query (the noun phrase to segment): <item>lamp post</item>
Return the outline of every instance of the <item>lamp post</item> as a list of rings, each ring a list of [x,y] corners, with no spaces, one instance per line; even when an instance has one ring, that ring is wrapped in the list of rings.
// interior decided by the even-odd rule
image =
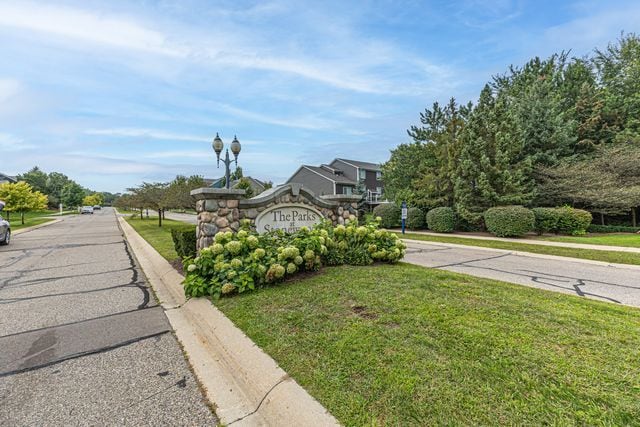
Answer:
[[[234,156],[234,160],[230,159],[229,154],[229,149],[226,150],[225,159],[222,161],[225,165],[226,189],[230,189],[230,166],[233,161],[235,162],[237,168],[237,159],[239,154],[241,150],[241,145],[236,136],[235,135],[231,145],[231,150]],[[212,146],[216,154],[217,158],[217,167],[219,168],[220,159],[220,155],[224,146],[224,144],[218,133],[217,134],[213,141]]]

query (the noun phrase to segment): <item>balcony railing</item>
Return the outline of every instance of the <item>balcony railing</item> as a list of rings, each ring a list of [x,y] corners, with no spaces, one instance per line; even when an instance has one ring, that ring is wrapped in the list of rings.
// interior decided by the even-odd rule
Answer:
[[[383,200],[383,196],[382,193],[369,190],[367,190],[366,197],[366,202],[369,203],[380,203],[384,201],[386,201],[386,199]]]

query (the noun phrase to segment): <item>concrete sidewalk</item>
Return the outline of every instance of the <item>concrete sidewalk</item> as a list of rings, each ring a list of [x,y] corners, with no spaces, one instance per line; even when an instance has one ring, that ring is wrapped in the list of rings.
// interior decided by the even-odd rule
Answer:
[[[407,233],[438,237],[453,237],[474,240],[485,240],[496,241],[544,246],[550,246],[570,248],[595,250],[608,251],[628,252],[633,253],[640,253],[640,248],[632,247],[586,244],[563,242],[558,242],[520,238],[502,238],[496,237],[454,234],[437,233],[425,231],[407,231]],[[389,231],[399,232],[399,230],[394,229]],[[640,234],[637,239],[640,241]]]

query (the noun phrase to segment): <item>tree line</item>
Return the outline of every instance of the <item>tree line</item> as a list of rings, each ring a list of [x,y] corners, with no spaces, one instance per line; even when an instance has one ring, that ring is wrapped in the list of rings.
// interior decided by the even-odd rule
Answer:
[[[37,165],[27,172],[17,176],[17,180],[28,183],[34,191],[40,192],[48,197],[47,205],[51,209],[57,209],[61,202],[65,207],[74,208],[83,205],[111,204],[119,195],[106,192],[96,192],[82,186],[64,174],[59,172],[53,172],[47,173],[42,171]]]
[[[453,97],[444,106],[436,102],[420,114],[420,124],[407,130],[412,142],[400,145],[391,151],[391,157],[382,167],[386,196],[398,202],[405,200],[411,205],[425,209],[446,206],[454,208],[460,220],[470,228],[483,227],[483,211],[491,207],[503,205],[547,206],[571,205],[600,214],[604,223],[604,215],[628,215],[635,227],[637,210],[640,205],[640,38],[634,34],[623,35],[617,41],[582,58],[571,57],[566,51],[545,59],[533,58],[521,67],[510,66],[504,74],[495,76],[483,88],[476,103],[460,105]]]

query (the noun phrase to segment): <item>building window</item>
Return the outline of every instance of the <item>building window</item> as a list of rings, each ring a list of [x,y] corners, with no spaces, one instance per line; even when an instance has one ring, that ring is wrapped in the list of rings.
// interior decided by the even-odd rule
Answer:
[[[366,176],[366,170],[362,169],[359,169],[359,179],[361,180],[365,180]]]
[[[382,187],[376,187],[376,193],[381,194],[382,194]]]
[[[352,187],[343,187],[343,194],[348,195],[352,195]]]
[[[376,178],[377,180],[381,180],[382,179],[382,175],[381,171],[376,171]]]

